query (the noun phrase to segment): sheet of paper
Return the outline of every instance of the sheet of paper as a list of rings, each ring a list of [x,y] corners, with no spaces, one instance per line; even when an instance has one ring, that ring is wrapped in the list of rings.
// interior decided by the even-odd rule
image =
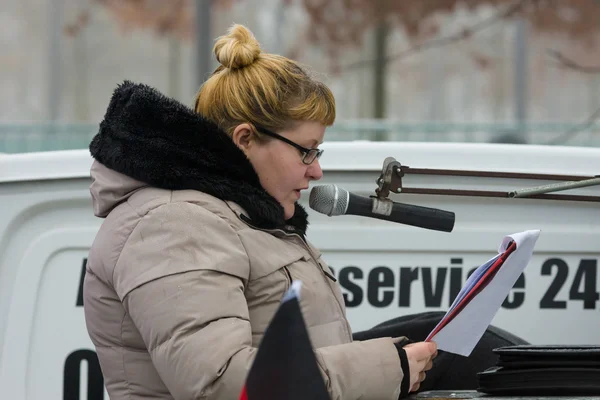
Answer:
[[[481,338],[493,319],[512,287],[531,259],[534,247],[540,234],[540,230],[530,230],[506,236],[499,247],[499,253],[503,253],[512,239],[516,242],[517,248],[506,260],[500,269],[486,287],[480,292],[444,327],[430,339],[438,344],[438,349],[468,357]],[[481,266],[466,283],[464,289],[457,297],[463,298],[475,284],[498,256],[496,256]],[[446,318],[458,303],[456,300],[444,318]]]

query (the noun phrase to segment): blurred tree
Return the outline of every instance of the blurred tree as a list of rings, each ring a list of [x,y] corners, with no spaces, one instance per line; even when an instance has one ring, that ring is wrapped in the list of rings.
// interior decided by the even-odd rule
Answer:
[[[411,48],[396,54],[378,54],[372,59],[344,66],[333,64],[335,70],[351,69],[381,62],[386,63],[401,58],[417,51],[439,46],[466,39],[498,22],[517,17],[527,19],[536,33],[559,34],[590,46],[596,45],[600,28],[600,0],[295,0],[301,3],[308,14],[310,26],[307,30],[309,42],[323,46],[331,56],[332,62],[337,63],[339,52],[349,46],[362,45],[366,31],[375,30],[373,48],[385,52],[388,35],[395,29],[401,29],[413,44]],[[124,30],[148,29],[160,34],[187,40],[194,39],[194,0],[93,0],[107,9]],[[490,18],[472,26],[465,26],[453,35],[440,38],[436,17],[454,13],[460,9],[474,11],[481,7],[494,7],[498,12]],[[212,6],[227,8],[238,0],[212,0]],[[72,33],[82,26],[81,21],[88,22],[87,16],[68,27]],[[480,65],[488,65],[489,61],[475,54],[474,61]],[[570,61],[561,54],[553,54],[562,61]],[[573,62],[564,62],[566,67],[577,67]],[[283,5],[290,5],[294,0],[282,0]],[[381,65],[376,65],[376,69],[381,70]]]
[[[78,67],[74,69],[74,73],[71,78],[73,86],[73,106],[74,118],[78,121],[88,121],[90,112],[89,105],[89,69],[88,48],[89,44],[84,29],[88,25],[90,17],[89,11],[85,9],[78,13],[75,19],[64,27],[65,33],[74,41],[73,45],[73,63]]]
[[[135,30],[146,30],[151,31],[162,37],[166,37],[168,41],[168,93],[174,97],[179,97],[181,55],[181,41],[193,41],[197,35],[196,26],[196,0],[91,0],[91,2],[104,7],[117,23],[124,33]],[[83,31],[91,21],[92,15],[90,9],[80,12],[75,20],[65,26],[65,33],[71,37],[80,37]],[[236,0],[207,0],[211,7],[227,8],[231,6]]]
[[[527,23],[532,33],[553,35],[572,40],[590,49],[596,49],[600,35],[600,0],[403,0],[301,0],[309,16],[311,24],[307,32],[308,41],[323,46],[330,56],[333,70],[339,73],[357,68],[368,67],[373,71],[374,118],[385,118],[385,87],[386,65],[420,51],[446,45],[467,39],[501,21],[520,20],[521,28]],[[456,13],[460,9],[474,12],[483,7],[492,7],[496,9],[490,18],[470,26],[464,26],[450,36],[440,36],[439,17]],[[373,58],[343,65],[339,55],[347,48],[363,46],[366,37],[372,37],[371,48],[374,54]],[[600,66],[580,65],[554,48],[547,52],[562,67],[588,73],[600,73]],[[401,30],[409,40],[409,47],[400,52],[388,53],[388,38],[395,28]],[[526,114],[526,90],[523,82],[516,82],[515,110],[517,119],[523,124]],[[491,64],[489,58],[480,54],[472,54],[472,62],[485,69]],[[526,69],[526,47],[521,46],[521,53],[515,55],[519,67],[522,75]],[[589,126],[600,114],[599,108],[580,127]],[[562,135],[560,140],[573,136],[582,130],[576,129]],[[374,33],[370,36],[365,35],[370,31]]]
[[[346,46],[360,45],[365,37],[365,33],[384,21],[389,22],[392,26],[402,30],[415,45],[414,51],[429,47],[427,43],[438,35],[439,28],[436,22],[436,17],[454,13],[460,9],[474,11],[481,7],[493,7],[498,10],[495,15],[482,23],[464,27],[454,35],[437,44],[464,39],[500,21],[518,17],[526,19],[537,33],[559,34],[595,46],[600,27],[600,1],[596,0],[420,0],[416,1],[372,0],[302,0],[311,22],[309,39],[326,47],[330,54],[335,55]]]
[[[421,50],[440,46],[472,37],[476,33],[504,20],[518,17],[526,19],[536,33],[559,34],[590,46],[595,45],[600,31],[600,0],[296,0],[302,4],[308,15],[310,25],[307,30],[309,42],[324,47],[330,55],[334,70],[341,70],[375,65],[375,69],[381,71],[383,67],[377,63],[387,63]],[[194,0],[92,0],[105,6],[124,30],[149,29],[161,35],[172,36],[187,40],[194,38]],[[338,65],[338,56],[346,47],[362,45],[367,31],[375,30],[373,49],[385,52],[388,37],[396,29],[402,30],[414,46],[400,53],[388,54],[376,54],[373,59],[347,65]],[[498,10],[491,18],[471,26],[465,26],[453,35],[440,38],[436,17],[455,13],[459,9],[474,11],[481,7],[493,7]],[[211,0],[214,7],[229,7],[238,0]],[[480,65],[488,65],[490,61],[479,55],[474,55],[474,62]],[[294,0],[281,0],[284,5],[290,5]],[[564,65],[574,67],[573,63]]]
[[[126,31],[137,29],[146,29],[151,30],[161,35],[166,35],[170,37],[178,37],[181,39],[192,39],[194,31],[193,28],[195,19],[194,16],[194,1],[189,0],[93,0],[97,3],[103,5],[118,23],[123,30]],[[214,1],[217,3],[230,2],[231,0]]]
[[[97,3],[103,5],[114,18],[124,32],[135,30],[149,30],[167,38],[168,42],[168,92],[170,96],[179,97],[181,54],[181,40],[190,40],[194,37],[195,9],[194,1],[190,0],[93,0]]]
[[[281,0],[284,6],[298,1],[307,12],[309,19],[307,30],[308,42],[323,47],[330,56],[333,70],[338,72],[365,67],[373,68],[374,105],[373,116],[377,118],[385,118],[385,81],[387,64],[423,50],[442,46],[470,38],[474,35],[502,21],[519,18],[528,22],[533,33],[559,35],[590,47],[596,46],[600,31],[600,0]],[[123,29],[149,29],[159,34],[186,40],[194,39],[194,0],[92,0],[106,7]],[[440,36],[439,17],[452,14],[460,10],[476,11],[482,7],[493,7],[497,11],[489,18],[470,26],[464,26],[450,36]],[[339,55],[345,48],[362,45],[369,31],[373,31],[371,47],[375,55],[372,59],[341,65]],[[559,66],[590,73],[600,72],[600,66],[581,65],[558,51],[551,48],[549,53]],[[410,46],[403,51],[388,54],[388,39],[395,29],[401,30],[411,42]],[[490,60],[479,54],[473,54],[473,63],[484,68],[490,65]],[[240,0],[212,0],[212,6],[225,8]],[[306,43],[298,43],[292,47],[292,52],[299,51]]]

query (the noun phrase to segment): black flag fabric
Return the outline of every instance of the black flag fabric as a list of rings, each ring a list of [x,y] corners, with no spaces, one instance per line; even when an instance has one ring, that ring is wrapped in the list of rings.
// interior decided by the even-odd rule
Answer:
[[[330,400],[324,381],[321,375],[300,307],[300,301],[301,281],[294,281],[282,301],[266,331],[249,372],[239,400]]]

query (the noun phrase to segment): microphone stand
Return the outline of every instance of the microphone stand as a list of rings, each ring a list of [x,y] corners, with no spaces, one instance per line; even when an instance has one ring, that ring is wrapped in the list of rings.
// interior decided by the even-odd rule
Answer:
[[[403,165],[392,157],[387,157],[384,161],[381,175],[376,181],[378,186],[373,197],[373,212],[383,214],[392,206],[388,197],[390,193],[445,195],[456,196],[509,198],[514,199],[538,199],[591,202],[600,202],[600,196],[588,195],[554,194],[548,193],[577,188],[600,185],[600,175],[590,176],[521,173],[511,172],[438,169],[412,168]],[[509,191],[464,190],[456,189],[422,188],[413,188],[403,187],[402,178],[407,174],[447,176],[488,177],[493,178],[543,180],[553,180],[562,182],[527,188],[521,188]]]

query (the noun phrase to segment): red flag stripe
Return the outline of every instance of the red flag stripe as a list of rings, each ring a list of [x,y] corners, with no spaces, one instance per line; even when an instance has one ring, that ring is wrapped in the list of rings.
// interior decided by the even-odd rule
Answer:
[[[244,385],[241,392],[239,400],[248,400],[247,392],[246,390],[246,386]]]

